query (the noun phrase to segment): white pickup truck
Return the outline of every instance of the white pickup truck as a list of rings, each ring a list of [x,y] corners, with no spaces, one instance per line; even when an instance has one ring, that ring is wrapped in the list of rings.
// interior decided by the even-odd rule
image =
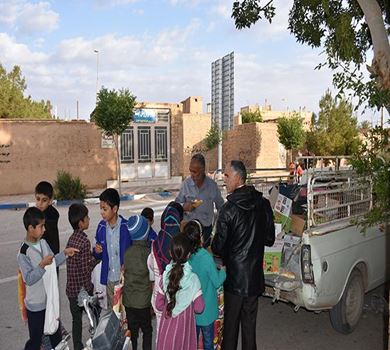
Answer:
[[[309,169],[302,178],[304,194],[301,198],[305,211],[306,227],[301,237],[285,236],[285,243],[283,248],[279,273],[265,275],[267,285],[265,295],[270,296],[277,300],[293,303],[296,311],[301,307],[314,311],[330,310],[330,318],[333,328],[342,333],[351,333],[358,323],[362,313],[365,293],[384,283],[387,279],[386,272],[389,261],[390,233],[377,225],[369,228],[364,233],[355,221],[371,208],[372,202],[370,179],[359,178],[351,169],[341,171],[317,170]]]

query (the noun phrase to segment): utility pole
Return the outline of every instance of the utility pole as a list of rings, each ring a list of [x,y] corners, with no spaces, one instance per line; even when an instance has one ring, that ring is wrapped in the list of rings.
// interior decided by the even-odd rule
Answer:
[[[99,50],[95,49],[94,48],[94,53],[96,53],[96,59],[97,57],[96,64],[96,105],[97,103],[98,88],[99,72]]]

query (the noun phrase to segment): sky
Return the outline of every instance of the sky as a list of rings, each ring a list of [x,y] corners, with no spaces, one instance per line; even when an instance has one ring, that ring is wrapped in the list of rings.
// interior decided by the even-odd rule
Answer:
[[[231,52],[235,51],[235,111],[246,105],[269,103],[273,110],[297,110],[301,108],[318,113],[319,101],[327,89],[332,87],[332,74],[328,69],[314,70],[316,65],[326,60],[320,49],[316,50],[298,43],[287,29],[288,12],[293,0],[275,0],[276,16],[271,25],[266,21],[261,21],[249,29],[237,30],[231,17],[232,0],[70,0],[54,1],[0,0],[0,63],[9,71],[15,64],[20,66],[27,83],[26,94],[37,100],[51,100],[56,115],[63,119],[76,119],[78,102],[80,119],[88,119],[95,105],[97,86],[112,89],[128,88],[136,97],[138,102],[168,102],[177,103],[191,96],[203,96],[204,109],[211,99],[211,62]],[[358,115],[359,121],[368,120],[375,124],[380,120],[380,112],[367,110],[363,116]]]

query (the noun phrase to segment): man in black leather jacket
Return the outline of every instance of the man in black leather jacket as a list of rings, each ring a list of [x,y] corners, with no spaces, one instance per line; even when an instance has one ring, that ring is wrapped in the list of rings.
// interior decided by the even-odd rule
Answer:
[[[256,321],[258,305],[258,298],[264,291],[264,280],[263,265],[264,245],[272,246],[275,239],[275,230],[272,211],[269,201],[262,196],[254,187],[245,185],[246,179],[246,170],[244,164],[240,161],[233,160],[225,167],[225,183],[229,194],[225,203],[221,209],[218,217],[216,233],[212,245],[212,250],[215,255],[222,257],[223,262],[226,267],[227,276],[224,286],[225,298],[224,317],[223,350],[237,349],[239,328],[241,324],[242,344],[242,349],[249,350],[256,350]]]

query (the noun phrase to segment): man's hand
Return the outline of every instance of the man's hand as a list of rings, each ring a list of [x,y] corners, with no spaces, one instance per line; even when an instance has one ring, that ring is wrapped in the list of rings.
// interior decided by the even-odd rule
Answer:
[[[69,248],[64,249],[64,252],[66,256],[70,256],[70,257],[74,256],[78,251],[79,253],[79,249],[71,247],[67,247]]]
[[[183,205],[183,209],[185,212],[189,212],[193,210],[193,206],[192,204],[194,203],[190,202],[185,202]]]
[[[51,264],[53,260],[53,255],[48,255],[44,257],[39,264],[40,267],[43,268],[46,266]]]
[[[103,250],[102,246],[98,243],[96,243],[95,247],[95,251],[98,255],[99,254],[103,252]]]

